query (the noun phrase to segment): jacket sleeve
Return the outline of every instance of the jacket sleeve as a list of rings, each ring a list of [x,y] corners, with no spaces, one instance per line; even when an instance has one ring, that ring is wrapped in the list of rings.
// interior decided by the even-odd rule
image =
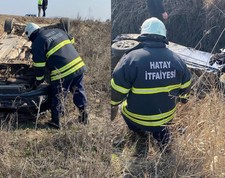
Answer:
[[[129,61],[131,60],[125,55],[125,56],[121,58],[121,59],[115,68],[112,75],[111,84],[111,105],[117,105],[121,104],[123,100],[125,100],[132,87],[135,76],[135,70],[133,70],[131,65]]]
[[[185,63],[184,65],[184,71],[183,69],[184,73],[182,79],[181,87],[179,96],[179,100],[183,103],[186,103],[187,102],[189,98],[189,94],[191,90],[191,74],[189,70],[186,65]]]
[[[67,35],[72,44],[76,43],[75,42],[75,41],[74,37],[70,34],[67,33]]]
[[[153,0],[157,10],[158,10],[162,15],[165,11],[163,3],[163,0]]]
[[[46,60],[45,53],[37,48],[32,48],[33,60],[33,66],[35,70],[36,80],[38,84],[42,83],[43,82],[45,78],[45,74]]]

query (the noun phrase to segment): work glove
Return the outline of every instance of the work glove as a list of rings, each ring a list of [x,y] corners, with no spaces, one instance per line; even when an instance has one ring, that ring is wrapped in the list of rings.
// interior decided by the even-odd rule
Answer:
[[[118,111],[118,106],[112,106],[111,104],[111,121],[112,121],[116,118]]]
[[[216,64],[221,65],[225,63],[225,53],[223,52],[221,53],[217,53],[213,55],[210,59],[209,64],[212,65],[215,63],[218,63]]]

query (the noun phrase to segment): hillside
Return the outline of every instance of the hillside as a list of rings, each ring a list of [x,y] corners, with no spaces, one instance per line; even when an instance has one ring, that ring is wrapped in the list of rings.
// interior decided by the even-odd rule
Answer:
[[[3,124],[4,120],[1,121],[0,134],[0,177],[10,177],[14,178],[21,177],[26,178],[37,177],[41,178],[52,177],[56,178],[67,177],[104,177],[110,174],[110,153],[111,147],[110,140],[107,136],[109,126],[110,106],[110,90],[109,86],[110,74],[110,36],[111,26],[110,22],[103,22],[88,20],[73,19],[71,22],[71,33],[74,37],[76,42],[75,46],[80,55],[88,67],[88,71],[85,76],[84,81],[88,99],[88,108],[90,123],[86,127],[75,122],[78,116],[78,112],[74,107],[72,103],[72,98],[68,98],[65,104],[67,108],[65,115],[61,120],[63,124],[71,120],[75,123],[68,128],[65,124],[62,130],[53,130],[46,127],[45,122],[50,119],[50,113],[46,112],[37,120],[20,121],[19,117],[18,127],[13,128],[9,125]],[[16,22],[23,23],[32,22],[40,24],[50,24],[58,22],[59,19],[36,18],[4,15],[0,15],[0,35],[4,35],[3,29],[3,25],[6,18],[13,17]]]

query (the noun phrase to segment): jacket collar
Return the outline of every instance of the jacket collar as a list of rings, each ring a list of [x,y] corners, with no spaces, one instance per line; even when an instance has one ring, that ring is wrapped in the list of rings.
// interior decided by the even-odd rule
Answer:
[[[146,41],[142,42],[142,44],[144,47],[157,48],[165,48],[166,46],[166,44],[162,42],[152,41]]]
[[[140,35],[137,40],[140,41],[140,42],[146,44],[144,43],[148,44],[150,43],[154,43],[158,44],[161,43],[165,45],[166,44],[168,44],[168,42],[167,38],[163,37],[164,36],[150,35]]]
[[[35,30],[31,35],[29,39],[29,40],[33,42],[37,37],[40,32],[44,30],[42,29],[38,28],[40,29]]]

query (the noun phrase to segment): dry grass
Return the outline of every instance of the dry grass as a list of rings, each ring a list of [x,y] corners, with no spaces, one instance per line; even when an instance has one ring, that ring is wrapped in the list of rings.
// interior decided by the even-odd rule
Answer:
[[[1,125],[0,138],[0,177],[22,178],[41,177],[45,178],[50,177],[59,178],[70,177],[68,178],[105,177],[110,177],[110,157],[111,143],[107,133],[110,125],[109,121],[110,113],[110,88],[109,84],[110,78],[110,32],[111,26],[110,22],[102,22],[90,20],[84,20],[76,19],[71,22],[72,26],[71,32],[76,41],[75,45],[79,53],[88,67],[88,71],[85,76],[84,81],[88,99],[88,108],[90,123],[86,126],[77,123],[78,111],[74,109],[70,94],[64,102],[66,109],[65,115],[61,120],[63,126],[63,130],[53,130],[46,128],[44,122],[50,119],[50,113],[48,112],[38,118],[37,122],[28,120],[27,122],[19,122],[16,129],[12,129],[11,125],[5,123]],[[74,123],[71,127],[65,124],[72,120]],[[9,118],[14,117],[11,114]]]
[[[225,2],[222,0],[165,0],[165,8],[169,15],[169,19],[165,23],[168,33],[168,39],[174,42],[206,51],[214,53],[218,51],[220,48],[224,47],[225,35],[223,31],[225,27],[225,23],[224,19],[225,15]],[[140,33],[139,29],[141,25],[145,19],[149,18],[149,14],[146,5],[146,1],[138,0],[126,0],[122,1],[116,0],[112,0],[112,38],[114,38],[118,35],[122,33]]]
[[[111,164],[114,171],[114,177],[161,177],[169,178],[172,177],[220,177],[225,177],[224,165],[225,167],[225,145],[224,136],[225,132],[224,109],[224,97],[217,92],[219,91],[213,91],[207,95],[204,99],[200,100],[192,96],[191,100],[185,105],[179,105],[176,117],[174,118],[173,123],[170,128],[173,136],[173,140],[171,143],[171,153],[167,154],[161,153],[150,135],[148,142],[141,141],[140,137],[135,137],[127,130],[126,125],[121,123],[122,118],[119,115],[114,123],[114,133],[113,131],[114,138],[113,142],[117,144],[111,157]],[[136,149],[142,145],[142,150],[138,151]]]
[[[89,70],[85,77],[85,84],[89,101],[89,108],[90,123],[87,127],[79,124],[73,124],[70,128],[65,125],[63,129],[58,131],[47,129],[41,124],[44,120],[49,119],[49,112],[39,118],[37,128],[35,130],[35,121],[22,124],[20,122],[16,130],[1,127],[0,136],[0,177],[23,178],[29,177],[48,178],[83,178],[90,177],[94,178],[105,177],[115,178],[122,177],[144,178],[152,177],[157,178],[186,177],[216,177],[220,178],[225,177],[225,145],[224,136],[225,132],[224,107],[224,96],[214,86],[210,86],[211,81],[207,82],[207,86],[212,92],[207,91],[205,98],[200,100],[195,97],[199,95],[194,93],[187,105],[180,105],[173,123],[170,128],[173,136],[173,141],[171,147],[171,154],[160,153],[150,134],[146,142],[129,132],[120,115],[111,123],[109,122],[110,112],[110,90],[109,85],[110,77],[110,31],[111,27],[109,22],[83,21],[78,19],[73,21],[73,27],[72,32],[76,40],[76,47],[87,65]],[[141,23],[141,19],[143,15],[139,9],[140,17],[130,16],[128,9],[122,19],[116,16],[119,7],[136,9],[132,4],[133,0],[122,1],[112,0],[113,15],[112,20],[117,18],[117,22],[113,20],[113,29],[112,34],[115,35],[122,33],[137,32],[139,27],[135,23]],[[177,24],[177,20],[180,10],[176,7],[182,5],[184,12],[187,7],[187,1],[167,1],[170,13],[174,9],[177,11],[174,16],[168,23],[173,27],[173,22]],[[77,116],[78,112],[73,108],[73,105],[68,98],[65,103],[68,109],[62,120],[64,124],[69,121],[74,120]],[[204,1],[208,3],[203,5],[211,13],[210,8],[215,10],[214,5],[210,6],[210,1]],[[134,6],[146,8],[142,1],[135,1]],[[137,28],[133,31],[126,30],[125,27]],[[212,49],[215,43],[209,42],[207,43]],[[131,21],[124,17],[129,17],[138,21]],[[174,36],[174,39],[187,40],[182,38]],[[217,31],[216,39],[220,35],[221,31]],[[188,2],[198,4],[198,0]],[[198,38],[196,43],[192,41],[194,46],[199,42]],[[210,27],[214,25],[207,23],[201,23],[206,24]],[[222,0],[215,3],[219,3],[223,4]],[[128,7],[125,2],[130,2]],[[123,22],[131,24],[127,26]],[[199,83],[195,86],[203,85]],[[178,27],[177,30],[183,30]],[[208,29],[203,26],[204,30]],[[177,35],[180,33],[173,33]]]
[[[193,77],[194,84],[193,92],[189,102],[185,105],[179,105],[176,116],[170,128],[173,138],[170,146],[171,152],[170,154],[161,153],[151,136],[144,140],[129,131],[120,114],[113,123],[110,134],[113,144],[113,151],[111,157],[111,165],[113,173],[113,177],[140,178],[147,177],[162,178],[170,178],[211,177],[220,178],[225,177],[225,146],[224,135],[225,131],[224,108],[224,91],[223,86],[221,88],[215,87],[218,81],[215,79],[215,75],[204,73],[196,73]],[[165,22],[168,32],[168,40],[211,52],[215,52],[222,47],[224,47],[224,36],[223,32],[225,27],[223,10],[225,5],[224,1],[202,0],[166,0],[165,3],[165,9],[169,12],[170,16],[169,20]],[[122,33],[139,33],[139,27],[144,20],[149,17],[146,6],[145,1],[137,0],[128,0],[124,1],[112,0],[112,38]]]

